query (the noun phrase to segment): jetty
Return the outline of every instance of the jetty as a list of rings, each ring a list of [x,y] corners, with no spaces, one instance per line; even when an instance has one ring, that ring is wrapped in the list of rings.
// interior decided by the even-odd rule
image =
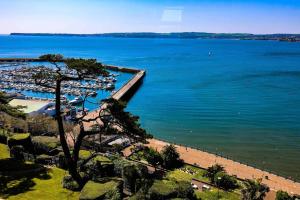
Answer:
[[[116,100],[128,100],[134,93],[138,88],[142,82],[143,79],[146,74],[146,71],[144,70],[138,70],[138,72],[126,83],[118,90],[113,94],[110,97]],[[93,111],[88,113],[85,117],[85,119],[91,119],[98,115],[99,111],[102,109],[107,107],[107,103],[103,103],[100,107],[99,109]],[[97,123],[102,123],[99,121],[95,122],[94,120],[94,122],[84,123],[85,129],[87,129],[91,128],[91,126]],[[129,68],[119,68],[121,69],[125,69],[129,71],[133,72],[136,71]]]

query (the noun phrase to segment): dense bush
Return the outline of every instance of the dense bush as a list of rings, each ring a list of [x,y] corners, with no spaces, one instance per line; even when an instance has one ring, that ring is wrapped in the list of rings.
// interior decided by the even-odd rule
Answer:
[[[286,192],[279,190],[278,192],[277,190],[276,196],[276,200],[293,200],[293,197],[292,197]]]
[[[97,155],[82,166],[81,167],[81,171],[84,171],[92,180],[96,180],[99,178],[109,176],[113,176],[114,172],[114,166],[111,160],[106,157],[99,155]]]
[[[14,134],[13,136],[9,137],[7,143],[10,149],[11,148],[14,146],[19,145],[23,146],[26,151],[32,153],[34,152],[34,150],[30,135],[29,133],[25,133],[21,134]]]
[[[38,154],[43,154],[54,155],[58,153],[52,150],[56,149],[59,145],[60,143],[58,138],[54,137],[42,136],[35,136],[33,137],[32,138],[32,142],[34,146],[35,153]]]
[[[0,143],[5,144],[7,144],[8,133],[3,129],[0,128]]]
[[[12,146],[10,150],[10,157],[18,160],[24,160],[24,156],[23,153],[25,150],[23,146],[19,145],[14,145],[16,146]]]
[[[122,175],[122,171],[125,165],[131,164],[130,163],[130,162],[120,157],[116,157],[118,158],[113,159],[114,170],[114,174],[117,176],[121,177]]]
[[[270,189],[269,188],[267,185],[261,183],[261,180],[252,180],[246,179],[244,182],[244,189],[241,190],[242,196],[242,200],[262,200],[265,198],[267,191],[268,193]]]
[[[148,192],[148,198],[151,199],[162,200],[174,198],[182,198],[189,199],[191,200],[196,198],[193,190],[189,182],[182,181],[178,182],[176,182],[168,180],[156,180],[151,187]]]
[[[57,162],[56,161],[57,167],[64,169],[67,169],[67,162],[65,158],[65,156],[63,152],[59,152],[55,157],[55,158]]]
[[[80,188],[77,182],[69,175],[68,175],[64,177],[62,183],[63,188],[64,188],[74,191],[78,191]]]
[[[225,172],[224,167],[218,164],[215,164],[208,168],[204,175],[204,176],[209,178],[212,183],[216,183],[214,182],[215,180],[215,175],[220,172]]]
[[[46,165],[52,162],[53,158],[54,157],[44,154],[40,154],[42,155],[38,155],[36,158],[36,161],[34,162],[41,164]]]
[[[180,156],[176,149],[177,148],[173,145],[168,145],[164,147],[161,153],[163,161],[164,167],[168,169],[173,169],[171,168],[179,167],[183,162],[180,158]]]
[[[144,151],[144,156],[148,163],[154,166],[155,167],[160,166],[158,165],[162,165],[163,161],[163,159],[160,153],[152,148],[146,148]]]
[[[139,164],[128,164],[123,167],[122,173],[122,177],[124,181],[124,188],[131,192],[136,192],[144,185],[148,178],[148,170],[146,166]]]
[[[81,191],[79,199],[82,200],[91,200],[95,199],[99,200],[108,198],[112,196],[118,200],[118,193],[121,194],[122,192],[122,181],[118,179],[102,179],[104,180],[98,182],[90,181],[87,182]]]
[[[225,190],[230,190],[234,189],[238,187],[236,178],[227,174],[224,172],[217,172],[219,173],[215,174],[214,181],[215,184],[219,187],[224,189]]]

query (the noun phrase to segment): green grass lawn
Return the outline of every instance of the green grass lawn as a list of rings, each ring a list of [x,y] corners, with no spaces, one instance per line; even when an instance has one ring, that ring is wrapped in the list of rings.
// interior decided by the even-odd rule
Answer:
[[[201,181],[206,182],[210,182],[208,178],[206,177],[204,177],[205,170],[200,168],[199,168],[189,165],[185,164],[182,168],[173,170],[167,173],[166,176],[167,179],[175,179],[179,181],[186,181],[190,182],[193,178],[198,180]],[[193,174],[190,174],[185,172],[179,169],[189,169],[196,173]]]
[[[192,170],[195,174],[190,174],[178,169],[173,170],[167,173],[166,172],[165,178],[171,180],[182,181],[186,181],[190,182],[193,178],[203,182],[210,183],[209,179],[206,177],[204,177],[205,170],[200,168],[195,167],[190,165],[185,165],[180,169],[188,169]],[[218,189],[216,188],[212,188],[211,190],[202,192],[195,189],[195,193],[198,199],[207,200],[211,200],[218,199]],[[220,189],[219,192],[219,199],[228,200],[238,200],[240,199],[239,190],[227,192]]]
[[[10,154],[8,146],[0,143],[0,159],[5,159],[10,157]]]
[[[45,200],[78,199],[79,197],[79,192],[74,192],[67,190],[63,188],[61,183],[63,176],[67,173],[63,170],[58,168],[52,168],[47,171],[47,174],[41,175],[29,175],[24,177],[9,181],[6,187],[9,189],[4,193],[0,193],[0,197],[5,198],[12,200],[24,200],[41,199]]]
[[[195,191],[195,193],[197,197],[197,199],[206,200],[240,200],[240,195],[236,193],[232,192],[228,192],[221,190],[217,191],[219,190],[215,188],[212,189],[207,191],[200,192],[202,191]]]

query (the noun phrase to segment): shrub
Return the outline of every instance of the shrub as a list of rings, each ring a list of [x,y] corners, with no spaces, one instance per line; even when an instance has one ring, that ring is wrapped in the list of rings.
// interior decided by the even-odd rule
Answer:
[[[214,164],[216,165],[213,165],[207,169],[207,170],[204,174],[204,176],[209,178],[212,183],[214,183],[215,179],[215,175],[220,172],[225,172],[224,167],[218,164]]]
[[[92,155],[90,151],[86,150],[80,150],[79,153],[79,158],[83,160],[84,160],[88,158]]]
[[[5,144],[7,144],[8,133],[3,129],[0,129],[0,143]]]
[[[279,190],[278,192],[277,190],[276,196],[276,200],[293,200],[293,196],[292,198],[287,192]]]
[[[58,138],[54,137],[42,136],[35,136],[33,137],[32,138],[32,142],[34,146],[35,152],[38,154],[46,154],[53,155],[53,153],[49,153],[58,147],[60,143]]]
[[[149,199],[154,199],[161,200],[175,198],[182,198],[189,199],[191,200],[196,198],[194,191],[189,182],[184,181],[174,182],[176,181],[164,180],[155,180],[148,192],[148,195]]]
[[[10,150],[10,157],[14,158],[18,160],[24,160],[24,157],[23,152],[25,151],[23,146],[19,145],[17,145],[13,146]]]
[[[131,164],[130,163],[130,162],[120,157],[117,157],[117,158],[113,160],[114,167],[114,171],[115,175],[121,177],[122,175],[122,171],[125,165]]]
[[[177,182],[177,190],[176,188],[177,193],[177,197],[180,198],[188,198],[189,200],[196,199],[196,197],[194,193],[194,191],[190,183],[186,181],[179,181],[181,182]]]
[[[106,195],[108,196],[111,195],[112,192],[110,191],[115,191],[117,194],[117,192],[121,194],[122,188],[122,181],[115,179],[107,180],[109,179],[103,179],[103,181],[101,182],[88,181],[81,191],[79,199],[82,200],[102,199],[105,199]]]
[[[177,148],[173,145],[168,145],[164,147],[161,153],[162,155],[163,163],[165,168],[170,169],[180,166],[182,163],[182,159],[181,161],[180,156],[176,149]]]
[[[155,180],[153,184],[149,190],[148,193],[149,199],[153,199],[160,200],[168,199],[176,196],[176,186],[175,182],[166,180]]]
[[[97,180],[100,176],[100,178],[106,176],[112,176],[114,172],[113,170],[114,168],[113,164],[109,158],[99,155],[97,155],[97,156],[88,161],[88,162],[81,167],[81,171],[85,171],[89,177],[93,180]]]
[[[76,181],[71,177],[73,176],[68,175],[64,177],[62,183],[63,188],[65,188],[73,191],[77,191],[81,188],[80,187]]]
[[[241,192],[242,194],[242,200],[263,200],[266,195],[267,192],[269,192],[269,187],[266,185],[261,183],[261,180],[257,181],[256,180],[252,180],[246,179],[244,183],[244,190],[243,188]]]
[[[22,134],[15,134],[12,136],[8,138],[8,142],[7,143],[9,147],[10,148],[11,148],[16,145],[20,145],[24,147],[25,150],[32,153],[34,148],[33,147],[33,146],[30,135],[29,133],[24,133]]]
[[[144,154],[145,158],[149,164],[153,165],[154,167],[158,167],[157,166],[162,164],[163,162],[162,155],[161,157],[160,153],[152,148],[148,148],[144,150]]]
[[[53,158],[54,157],[44,154],[42,154],[36,157],[36,163],[42,164],[46,164],[44,165],[51,163]]]
[[[121,196],[120,192],[117,190],[110,190],[110,192],[109,190],[105,196],[105,200],[120,200],[122,199]]]
[[[131,192],[135,192],[139,190],[142,186],[146,184],[146,181],[148,177],[148,169],[146,166],[138,164],[128,164],[123,167],[122,173],[122,177],[124,181],[124,186],[127,190]]]
[[[214,181],[215,184],[219,187],[224,189],[225,190],[231,190],[237,188],[237,182],[236,178],[229,175],[224,172],[217,172],[219,173],[215,174]]]

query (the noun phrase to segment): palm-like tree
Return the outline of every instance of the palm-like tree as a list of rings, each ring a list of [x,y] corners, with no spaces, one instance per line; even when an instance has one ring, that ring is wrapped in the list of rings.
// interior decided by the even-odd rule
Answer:
[[[266,185],[261,183],[261,180],[252,180],[246,179],[244,183],[245,188],[242,191],[242,200],[263,200],[266,195],[267,192],[269,192],[269,187]]]

